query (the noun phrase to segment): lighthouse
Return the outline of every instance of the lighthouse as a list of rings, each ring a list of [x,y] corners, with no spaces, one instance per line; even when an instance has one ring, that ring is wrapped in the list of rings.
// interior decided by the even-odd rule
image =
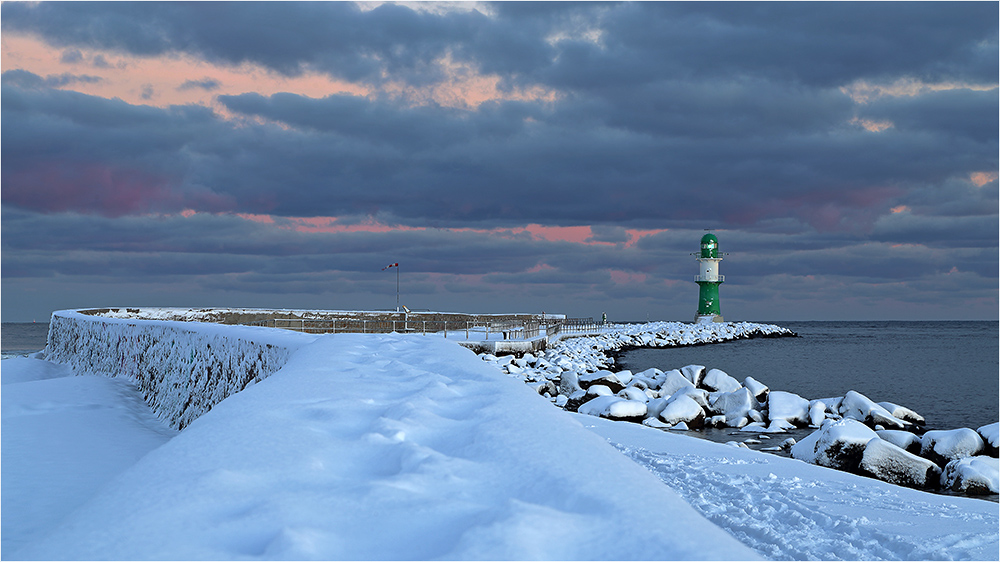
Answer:
[[[701,248],[699,256],[696,260],[699,264],[699,272],[694,281],[699,285],[699,300],[698,309],[694,321],[698,323],[707,322],[724,322],[720,311],[719,294],[719,285],[724,282],[724,276],[719,274],[719,263],[722,259],[717,237],[709,233],[703,236],[701,240]]]

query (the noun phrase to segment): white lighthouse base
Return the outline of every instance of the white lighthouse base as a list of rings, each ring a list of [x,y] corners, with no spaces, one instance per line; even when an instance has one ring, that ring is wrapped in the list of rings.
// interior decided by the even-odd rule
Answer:
[[[724,322],[722,315],[709,314],[707,315],[696,315],[694,321],[696,323],[720,323]]]

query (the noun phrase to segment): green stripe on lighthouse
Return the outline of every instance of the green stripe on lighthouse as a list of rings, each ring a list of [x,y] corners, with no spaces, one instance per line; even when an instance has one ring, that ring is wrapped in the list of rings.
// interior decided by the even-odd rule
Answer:
[[[703,236],[701,240],[701,250],[698,258],[699,266],[699,274],[694,278],[699,287],[699,300],[698,309],[695,320],[700,321],[709,320],[718,322],[722,322],[719,294],[719,285],[724,282],[724,276],[719,275],[718,263],[722,260],[717,237],[710,233]]]

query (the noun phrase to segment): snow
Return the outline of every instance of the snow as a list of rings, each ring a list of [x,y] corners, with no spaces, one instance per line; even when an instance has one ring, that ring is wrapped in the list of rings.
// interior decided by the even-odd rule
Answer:
[[[984,440],[984,441],[994,448],[1000,447],[1000,422],[997,422],[980,427],[977,431]]]
[[[63,364],[24,358],[3,360],[2,558],[203,559],[752,559],[998,559],[998,516],[996,503],[925,493],[785,458],[671,434],[649,427],[561,411],[518,378],[505,375],[499,366],[512,360],[484,361],[450,340],[413,335],[384,334],[290,335],[233,326],[197,326],[193,340],[264,342],[288,351],[282,367],[213,405],[178,433],[153,415],[128,377],[74,376],[72,359]],[[572,353],[544,358],[585,373],[605,368],[589,342],[617,345],[635,336],[610,335],[560,341]],[[689,327],[656,335],[658,341],[697,342],[704,337]],[[705,324],[715,337],[739,337],[741,328]],[[643,401],[608,397],[608,407],[645,408]],[[706,393],[689,386],[676,400],[705,399]],[[112,341],[93,329],[89,342]],[[235,343],[226,357],[247,357]],[[646,372],[633,376],[633,385],[658,373]],[[667,400],[654,398],[650,410]]]

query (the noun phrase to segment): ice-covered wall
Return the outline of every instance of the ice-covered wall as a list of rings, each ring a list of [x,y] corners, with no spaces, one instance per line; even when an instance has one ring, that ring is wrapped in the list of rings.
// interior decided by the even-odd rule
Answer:
[[[78,374],[128,377],[135,383],[154,412],[172,427],[181,429],[227,397],[272,374],[284,365],[293,351],[317,337],[284,330],[190,322],[116,319],[82,314],[74,311],[57,311],[52,315],[45,355],[48,360],[70,364]]]

